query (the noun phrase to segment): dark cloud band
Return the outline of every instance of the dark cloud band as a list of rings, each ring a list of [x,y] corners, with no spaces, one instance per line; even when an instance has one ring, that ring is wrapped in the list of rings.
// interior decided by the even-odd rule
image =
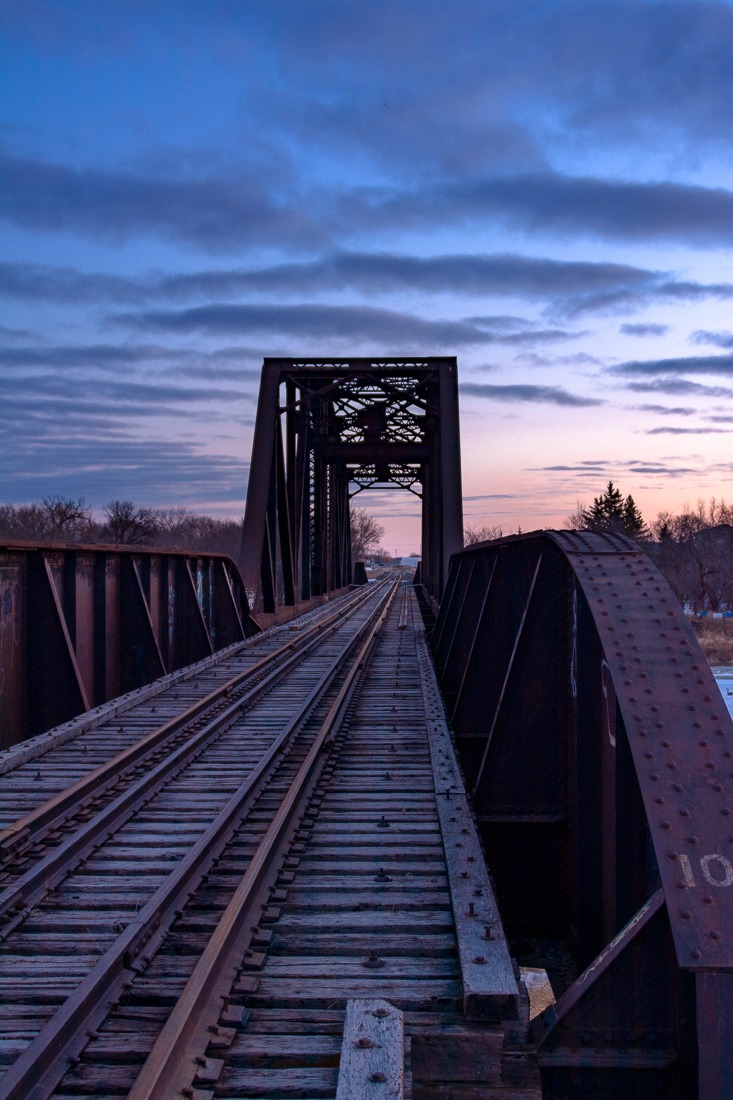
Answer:
[[[584,397],[571,393],[561,387],[520,384],[497,385],[478,383],[464,383],[459,386],[460,391],[467,395],[504,402],[540,403],[571,407],[588,407],[602,405],[603,401],[599,399]]]
[[[733,354],[726,356],[683,357],[644,361],[630,361],[611,367],[611,374],[624,377],[651,377],[659,375],[715,375],[733,378]]]
[[[222,252],[252,244],[316,246],[339,237],[358,238],[361,233],[384,229],[456,225],[492,219],[526,230],[624,240],[681,242],[707,248],[722,248],[733,242],[733,193],[727,190],[666,182],[646,183],[562,175],[555,173],[513,174],[426,186],[418,190],[374,188],[342,193],[292,191],[274,198],[272,188],[252,183],[249,178],[155,178],[144,174],[72,166],[7,155],[0,156],[0,217],[19,227],[49,232],[72,231],[110,242],[147,234],[182,239],[201,248]]]
[[[410,345],[450,347],[506,342],[506,335],[497,336],[465,321],[429,320],[410,314],[367,306],[336,306],[316,304],[287,305],[283,304],[220,304],[181,310],[165,310],[120,314],[115,320],[142,330],[248,336],[254,333],[289,335],[302,339],[347,339],[393,347]]]

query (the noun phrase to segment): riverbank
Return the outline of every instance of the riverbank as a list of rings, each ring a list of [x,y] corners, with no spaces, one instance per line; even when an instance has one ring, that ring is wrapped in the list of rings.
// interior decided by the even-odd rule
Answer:
[[[727,618],[715,619],[707,617],[703,618],[694,618],[690,620],[693,629],[708,661],[711,666],[733,666],[733,619]]]

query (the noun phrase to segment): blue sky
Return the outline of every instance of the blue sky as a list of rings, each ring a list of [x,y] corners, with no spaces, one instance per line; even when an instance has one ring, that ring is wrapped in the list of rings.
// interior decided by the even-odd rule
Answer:
[[[22,502],[55,493],[84,497],[97,509],[113,497],[239,516],[244,502],[259,370],[264,355],[456,354],[459,362],[466,521],[512,530],[554,526],[613,478],[649,517],[703,497],[733,497],[733,157],[733,3],[701,0],[541,0],[323,2],[7,0],[0,9],[0,235],[0,353],[4,410],[4,500]],[[386,547],[404,552],[417,548],[417,501],[399,492],[360,497],[387,527]]]

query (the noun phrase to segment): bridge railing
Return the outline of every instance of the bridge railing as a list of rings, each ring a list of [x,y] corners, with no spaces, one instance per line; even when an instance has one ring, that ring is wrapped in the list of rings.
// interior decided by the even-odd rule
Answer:
[[[537,1028],[544,1096],[712,1097],[733,1095],[733,1048],[722,1038],[733,1029],[733,833],[731,826],[733,723],[695,636],[669,586],[639,545],[622,536],[550,531],[486,542],[455,555],[432,638],[434,659],[488,857],[507,934],[525,963],[555,968],[567,988],[555,1007],[547,1010]]]
[[[234,562],[226,556],[199,552],[173,552],[138,547],[35,544],[5,541],[0,546],[0,747],[5,748],[67,720],[88,709],[207,656],[258,631],[250,614],[242,582]]]

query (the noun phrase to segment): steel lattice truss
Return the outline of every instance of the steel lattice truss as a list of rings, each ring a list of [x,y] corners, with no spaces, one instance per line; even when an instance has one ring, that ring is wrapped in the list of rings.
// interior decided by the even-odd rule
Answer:
[[[242,573],[257,610],[273,612],[281,605],[293,605],[333,591],[352,582],[352,567],[349,528],[349,499],[367,489],[405,489],[422,499],[422,580],[431,596],[440,597],[450,556],[463,542],[457,400],[457,371],[455,358],[432,357],[408,359],[264,359],[243,534]]]

